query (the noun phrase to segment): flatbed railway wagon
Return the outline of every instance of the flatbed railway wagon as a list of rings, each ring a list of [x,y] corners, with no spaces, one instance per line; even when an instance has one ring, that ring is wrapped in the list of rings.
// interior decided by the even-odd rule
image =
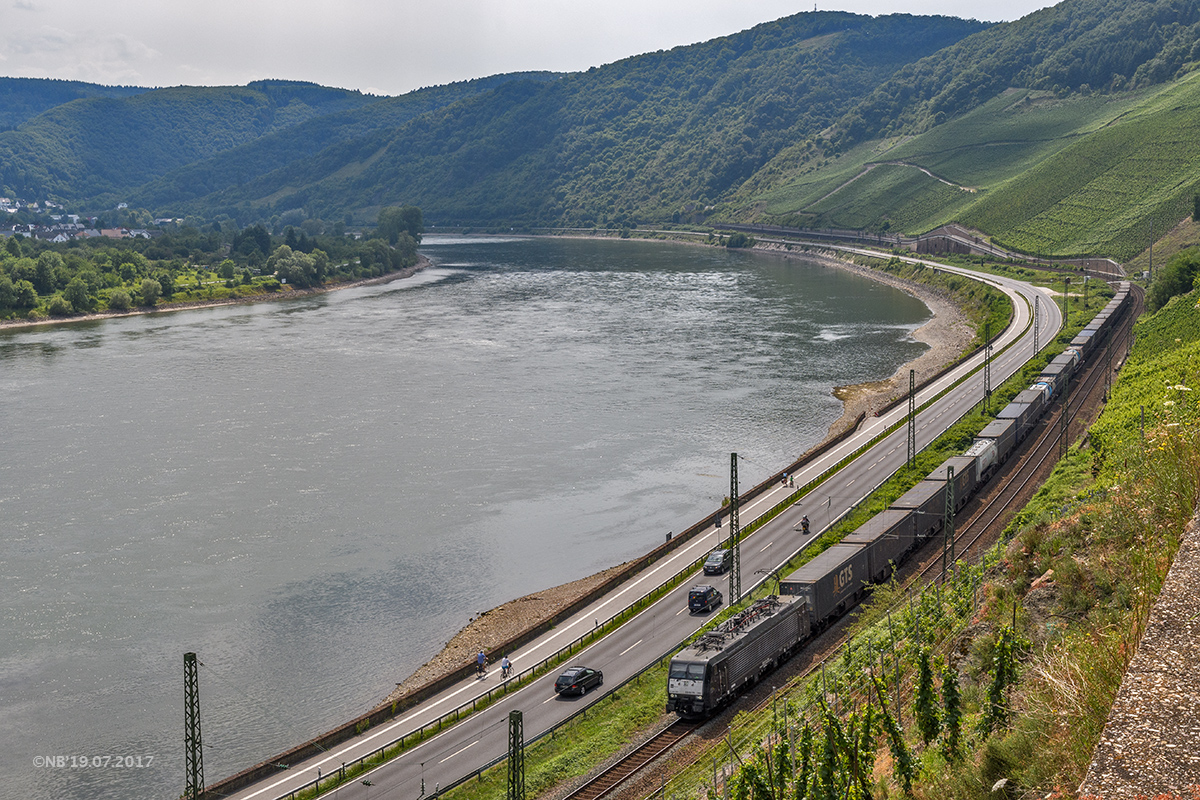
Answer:
[[[667,686],[667,712],[674,711],[684,717],[704,717],[716,711],[792,654],[810,635],[812,629],[810,608],[802,596],[782,596],[761,599],[724,622],[675,655],[670,662]]]

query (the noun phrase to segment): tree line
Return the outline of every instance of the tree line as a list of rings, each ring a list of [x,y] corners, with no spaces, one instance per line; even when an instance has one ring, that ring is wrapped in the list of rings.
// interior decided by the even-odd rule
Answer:
[[[160,301],[185,302],[239,298],[281,291],[285,286],[304,289],[340,282],[380,276],[414,265],[423,229],[422,211],[414,205],[381,209],[377,226],[365,236],[309,234],[289,226],[279,235],[273,235],[260,224],[236,231],[212,225],[203,230],[189,226],[154,239],[113,240],[101,238],[58,244],[13,235],[0,246],[0,319],[37,319],[156,306]]]

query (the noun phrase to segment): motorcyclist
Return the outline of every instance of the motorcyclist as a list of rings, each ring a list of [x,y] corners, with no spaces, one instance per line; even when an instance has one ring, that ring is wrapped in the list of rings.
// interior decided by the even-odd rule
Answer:
[[[807,535],[809,533],[810,525],[809,518],[805,514],[801,521],[802,532]]]

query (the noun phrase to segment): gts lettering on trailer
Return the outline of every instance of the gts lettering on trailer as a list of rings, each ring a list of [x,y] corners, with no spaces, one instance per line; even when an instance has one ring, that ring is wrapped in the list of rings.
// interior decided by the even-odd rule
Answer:
[[[837,590],[840,592],[850,586],[853,580],[853,573],[852,566],[846,566],[838,572],[836,576]]]

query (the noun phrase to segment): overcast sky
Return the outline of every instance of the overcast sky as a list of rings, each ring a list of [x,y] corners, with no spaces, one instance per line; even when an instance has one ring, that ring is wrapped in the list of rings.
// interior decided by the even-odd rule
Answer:
[[[108,84],[151,86],[190,85],[235,85],[266,77],[303,80],[379,94],[399,94],[412,89],[505,72],[531,70],[578,71],[642,53],[711,39],[814,7],[810,4],[769,0],[573,0],[339,0],[332,2],[261,0],[122,0],[113,4],[90,0],[0,0],[0,76],[73,79]],[[876,15],[895,13],[940,14],[993,21],[1012,20],[1053,3],[1042,0],[898,0],[840,0],[818,8]]]

